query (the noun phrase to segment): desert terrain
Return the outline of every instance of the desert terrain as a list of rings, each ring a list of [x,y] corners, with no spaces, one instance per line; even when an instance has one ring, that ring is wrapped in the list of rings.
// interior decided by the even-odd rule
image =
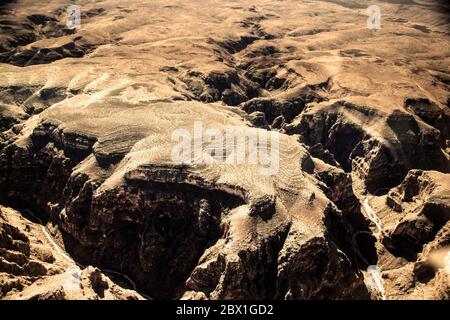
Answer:
[[[408,299],[447,300],[450,296],[450,10],[448,1],[422,0],[377,0],[382,25],[369,28],[370,1],[342,0],[127,0],[58,0],[46,2],[15,0],[0,3],[0,299],[267,299],[363,299],[386,300]],[[177,138],[190,137],[188,157],[174,162]],[[67,8],[74,5],[79,8],[78,25],[73,28]],[[213,140],[226,134],[230,128],[244,134],[244,138]],[[236,156],[241,150],[248,161],[221,161],[230,153]],[[258,137],[254,152],[264,161],[251,161],[251,137]]]

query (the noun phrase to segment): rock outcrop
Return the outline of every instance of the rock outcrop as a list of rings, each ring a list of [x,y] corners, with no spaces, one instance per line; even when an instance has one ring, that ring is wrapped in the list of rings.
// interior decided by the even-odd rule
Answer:
[[[411,170],[408,174],[403,182],[396,188],[390,191],[386,199],[387,205],[397,211],[400,218],[398,222],[392,229],[388,231],[389,239],[392,243],[393,249],[401,252],[405,255],[417,253],[422,249],[423,245],[435,239],[436,235],[439,231],[450,219],[450,194],[449,196],[450,185],[448,175],[431,171]]]
[[[414,299],[448,299],[450,291],[448,284],[448,258],[450,250],[450,212],[448,194],[450,188],[449,181],[449,175],[434,171],[411,170],[399,186],[390,190],[388,194],[379,199],[378,206],[382,216],[383,234],[382,242],[384,247],[379,247],[378,253],[382,266],[386,270],[384,274],[385,287],[391,288],[391,299],[407,298]],[[384,197],[385,204],[381,202]]]
[[[60,300],[64,299],[81,300],[88,299],[92,300],[105,299],[109,300],[114,299],[130,299],[135,300],[144,298],[134,291],[122,288],[114,283],[98,269],[91,266],[82,269],[78,266],[66,260],[48,239],[42,230],[43,226],[29,220],[13,209],[5,207],[0,207],[0,298],[11,300],[21,299],[40,300],[53,299]]]

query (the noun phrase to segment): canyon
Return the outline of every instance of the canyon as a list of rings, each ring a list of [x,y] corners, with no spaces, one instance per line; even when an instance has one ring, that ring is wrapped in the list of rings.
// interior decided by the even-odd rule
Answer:
[[[450,7],[447,2],[426,0],[378,1],[382,19],[381,29],[367,28],[369,1],[313,0],[270,0],[122,1],[57,0],[44,4],[29,0],[15,0],[0,4],[0,299],[195,299],[288,299],[450,299],[449,259],[450,249]],[[196,122],[224,137],[231,127],[254,136],[277,136],[276,170],[266,174],[266,163],[259,161],[214,161],[231,150],[246,150],[246,139],[223,139],[208,161],[196,161],[195,155],[179,162],[173,162],[174,132],[184,131],[196,143]],[[67,28],[67,6],[80,7],[80,28]],[[256,146],[260,152],[267,145],[259,140]],[[202,154],[210,147],[201,139]]]

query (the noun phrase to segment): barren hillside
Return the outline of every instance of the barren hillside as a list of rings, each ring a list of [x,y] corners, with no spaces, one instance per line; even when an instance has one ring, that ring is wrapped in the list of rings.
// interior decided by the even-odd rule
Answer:
[[[369,1],[345,0],[223,0],[111,0],[49,1],[15,0],[0,6],[0,299],[449,299],[450,285],[450,7],[446,1],[418,0],[380,0],[381,28],[368,29]],[[80,25],[70,29],[69,5],[77,5]]]

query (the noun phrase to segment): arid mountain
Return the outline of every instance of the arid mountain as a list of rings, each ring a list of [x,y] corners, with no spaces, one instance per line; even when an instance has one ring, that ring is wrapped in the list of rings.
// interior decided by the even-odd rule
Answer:
[[[418,0],[385,0],[370,8],[373,2],[350,0],[172,0],[94,0],[37,2],[30,0],[15,0],[0,4],[0,273],[0,299],[449,299],[450,289],[450,7],[446,1]]]

